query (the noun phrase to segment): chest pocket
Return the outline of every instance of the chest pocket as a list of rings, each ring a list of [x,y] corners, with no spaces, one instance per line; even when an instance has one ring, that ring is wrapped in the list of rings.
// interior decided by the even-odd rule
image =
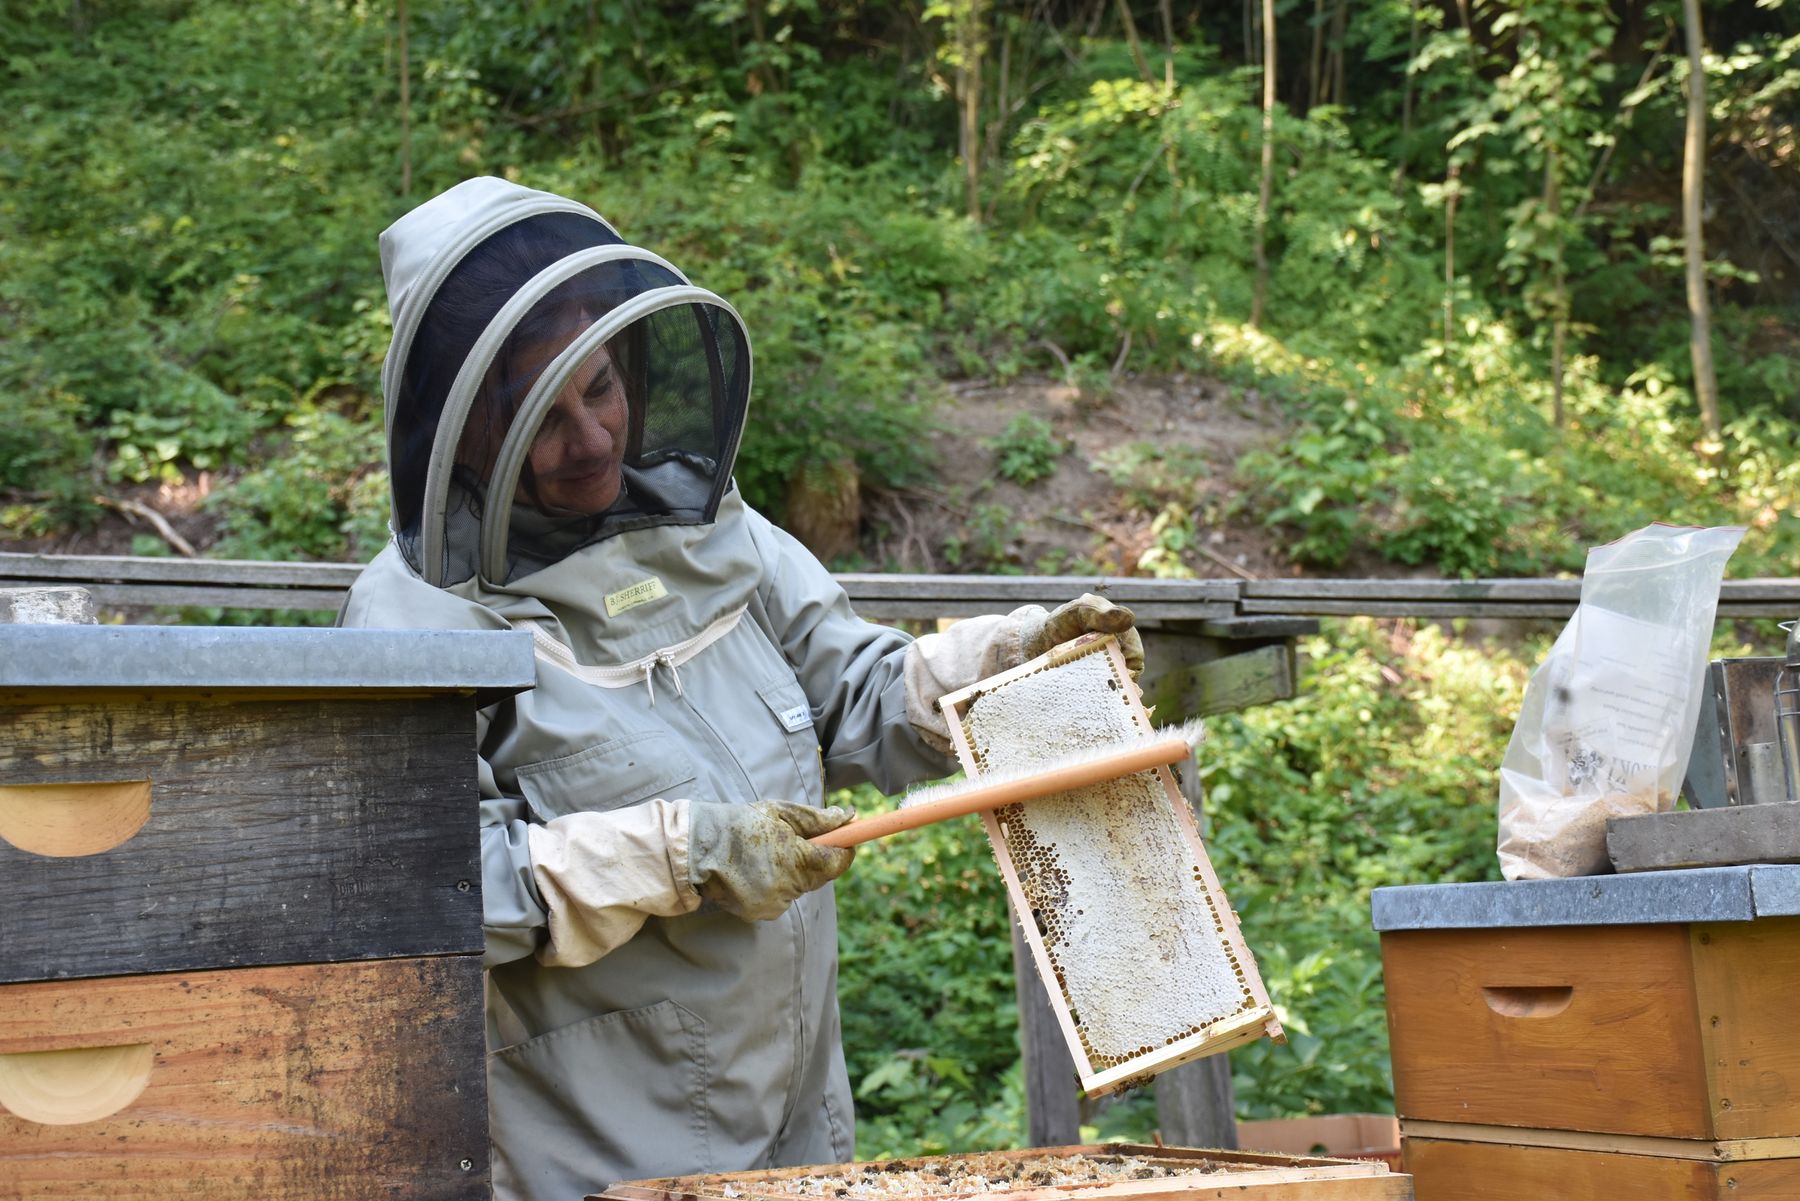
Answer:
[[[802,789],[793,799],[806,801],[816,805],[823,803],[823,769],[817,731],[812,718],[810,703],[798,682],[790,678],[768,684],[758,689],[758,695],[781,734]]]
[[[695,780],[698,770],[678,739],[666,731],[654,730],[619,737],[562,757],[518,767],[518,784],[532,810],[543,820],[581,812],[610,811],[659,796],[675,798],[683,794],[678,786]]]

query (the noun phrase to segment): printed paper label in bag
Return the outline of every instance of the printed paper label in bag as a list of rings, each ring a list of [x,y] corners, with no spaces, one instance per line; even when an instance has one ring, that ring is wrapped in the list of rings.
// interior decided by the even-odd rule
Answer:
[[[1683,666],[1688,660],[1686,631],[1590,606],[1579,611],[1574,657],[1547,702],[1546,729],[1554,732],[1546,765],[1550,780],[1565,784],[1565,795],[1617,793],[1638,793],[1654,803],[1665,761],[1690,741],[1675,729],[1684,718],[1691,682],[1683,678]]]

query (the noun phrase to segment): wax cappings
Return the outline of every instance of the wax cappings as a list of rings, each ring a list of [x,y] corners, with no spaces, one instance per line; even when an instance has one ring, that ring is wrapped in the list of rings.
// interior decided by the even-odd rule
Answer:
[[[1125,1063],[1256,1006],[1249,985],[1225,939],[1217,908],[1224,901],[1209,894],[1157,773],[1149,771],[996,812],[1004,840],[1090,1063],[1097,1072]],[[984,691],[970,705],[962,722],[984,777],[990,772],[1023,772],[1045,759],[1117,743],[1151,732],[1126,700],[1130,681],[1121,679],[1110,655],[1091,652]]]

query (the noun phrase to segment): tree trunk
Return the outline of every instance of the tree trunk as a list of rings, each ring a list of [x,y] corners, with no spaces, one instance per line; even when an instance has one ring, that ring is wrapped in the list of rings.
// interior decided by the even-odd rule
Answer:
[[[1411,68],[1412,62],[1417,58],[1419,38],[1418,0],[1410,0],[1408,20],[1409,36],[1408,64],[1403,83],[1403,96],[1399,145],[1395,156],[1396,166],[1394,178],[1397,187],[1405,178],[1411,131],[1414,77]]]
[[[1160,0],[1159,11],[1165,51],[1165,86],[1172,99],[1175,88],[1175,39],[1171,0]]]
[[[1117,6],[1126,36],[1130,52],[1144,82],[1153,83],[1154,77],[1144,53],[1128,0],[1117,0]]]
[[[1337,0],[1333,15],[1331,41],[1332,82],[1331,103],[1341,107],[1345,102],[1345,60],[1343,42],[1345,32],[1348,0]]]
[[[1721,421],[1711,346],[1709,298],[1704,267],[1704,237],[1702,216],[1705,152],[1705,103],[1704,48],[1698,0],[1683,0],[1683,6],[1689,70],[1688,103],[1683,170],[1683,210],[1687,297],[1691,322],[1691,352],[1694,374],[1694,389],[1708,443],[1716,448],[1721,439]],[[1714,457],[1717,449],[1708,449],[1707,457]]]
[[[1308,111],[1323,100],[1322,75],[1325,23],[1324,0],[1314,0],[1312,24],[1312,38],[1304,109]]]
[[[966,213],[971,221],[980,222],[980,173],[981,145],[979,121],[982,79],[981,62],[985,49],[985,33],[982,26],[984,0],[959,0],[954,10],[954,35],[958,53],[957,88],[963,109],[959,142],[965,166]]]
[[[1564,363],[1569,307],[1567,293],[1561,213],[1560,155],[1553,145],[1546,155],[1543,205],[1557,224],[1553,234],[1551,293],[1552,347],[1552,428],[1561,429],[1564,423]]]
[[[1030,952],[1016,921],[1011,923],[1015,983],[1027,1101],[1027,1145],[1034,1147],[1071,1145],[1080,1142],[1080,1104],[1076,1070],[1055,1013],[1040,980]]]
[[[1251,325],[1259,329],[1263,322],[1269,273],[1266,255],[1266,235],[1271,203],[1274,154],[1274,113],[1276,90],[1276,32],[1274,14],[1274,0],[1262,0],[1263,50],[1263,111],[1261,173],[1255,235],[1255,286]]]
[[[397,0],[397,41],[400,101],[401,137],[401,197],[410,196],[412,170],[411,147],[410,76],[408,44],[408,15],[407,0]]]
[[[1459,177],[1460,165],[1453,161],[1448,168],[1445,193],[1446,209],[1443,320],[1443,340],[1446,350],[1453,343],[1455,315],[1454,303],[1455,293],[1454,241],[1456,208],[1459,195]]]

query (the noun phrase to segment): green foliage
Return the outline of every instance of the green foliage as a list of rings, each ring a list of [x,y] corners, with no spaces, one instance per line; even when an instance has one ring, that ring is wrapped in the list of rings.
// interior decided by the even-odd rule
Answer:
[[[353,559],[371,559],[386,540],[387,473],[371,467],[381,455],[379,427],[309,404],[286,419],[287,434],[279,452],[211,497],[212,507],[221,515],[224,532],[217,549],[221,557],[284,560],[330,559],[346,555]]]
[[[1128,503],[1139,509],[1153,509],[1166,501],[1190,498],[1204,464],[1204,455],[1198,449],[1180,444],[1162,444],[1145,441],[1134,441],[1109,447],[1097,454],[1090,464],[1092,469],[1106,474]]]
[[[1253,1117],[1392,1109],[1377,939],[1369,924],[1368,890],[1390,884],[1496,878],[1495,837],[1496,773],[1528,673],[1528,664],[1503,650],[1485,653],[1426,626],[1408,639],[1359,620],[1336,624],[1306,645],[1309,685],[1301,698],[1213,721],[1201,759],[1210,829],[1208,846],[1291,1039],[1285,1048],[1258,1042],[1232,1053],[1240,1116]]]
[[[1003,504],[983,502],[973,505],[957,533],[947,538],[941,552],[947,563],[961,571],[978,574],[1020,574],[1023,569],[1020,562],[1021,525],[1013,509]]]
[[[841,955],[839,993],[847,1058],[858,1107],[858,1155],[890,1156],[1010,1146],[1022,1141],[1024,1123],[1008,913],[1003,885],[977,818],[970,817],[927,827],[863,848],[850,872],[837,883]],[[865,788],[852,797],[862,812],[885,809],[891,804]]]
[[[1019,484],[1030,484],[1054,474],[1057,460],[1069,449],[1066,442],[1056,436],[1050,423],[1029,413],[1021,413],[1014,416],[1000,435],[984,442],[985,447],[994,452],[996,469],[1003,478]]]

